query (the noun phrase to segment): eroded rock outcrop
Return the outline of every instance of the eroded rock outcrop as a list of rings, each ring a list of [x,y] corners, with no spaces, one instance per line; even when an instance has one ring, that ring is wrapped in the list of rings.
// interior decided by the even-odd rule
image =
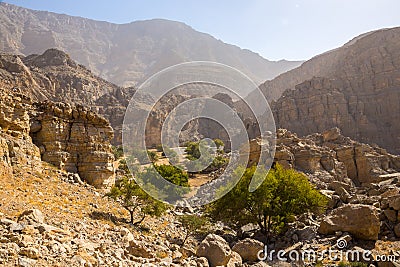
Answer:
[[[95,113],[80,106],[74,107],[67,104],[48,102],[34,102],[27,96],[19,93],[19,84],[15,81],[22,81],[16,77],[8,80],[8,73],[1,72],[3,78],[0,97],[0,152],[2,156],[0,160],[0,175],[12,177],[13,173],[18,173],[23,170],[41,172],[41,159],[57,166],[66,171],[76,173],[89,183],[97,187],[107,186],[113,183],[114,173],[110,141],[113,135],[113,131],[106,120]],[[21,66],[20,62],[16,61],[18,66]]]
[[[31,119],[31,124],[36,126],[30,133],[33,138],[33,142],[40,148],[43,161],[51,163],[63,170],[75,173],[79,173],[82,178],[89,183],[97,187],[102,187],[112,185],[114,181],[113,155],[111,149],[110,141],[113,136],[113,131],[109,124],[106,120],[95,113],[81,106],[73,107],[67,104],[46,102],[42,102],[35,105],[37,109],[37,115]]]
[[[319,176],[319,181],[325,176],[327,182],[336,181],[351,182],[357,185],[365,185],[382,182],[391,178],[390,174],[395,174],[400,171],[400,157],[389,153],[385,150],[376,146],[372,146],[354,141],[347,137],[343,136],[338,128],[334,128],[319,134],[315,134],[301,138],[287,130],[281,128],[277,132],[277,143],[275,157],[275,161],[288,168],[294,168],[305,172],[311,175]],[[326,175],[318,175],[324,171]]]
[[[14,93],[18,93],[37,102],[48,100],[55,102],[61,102],[68,103],[72,105],[83,105],[100,114],[110,121],[111,125],[115,131],[113,143],[120,144],[123,119],[127,105],[135,90],[134,88],[124,88],[117,86],[98,77],[85,67],[74,62],[68,54],[56,49],[49,49],[40,55],[32,55],[28,56],[3,54],[0,55],[0,67],[2,80],[2,87]]]

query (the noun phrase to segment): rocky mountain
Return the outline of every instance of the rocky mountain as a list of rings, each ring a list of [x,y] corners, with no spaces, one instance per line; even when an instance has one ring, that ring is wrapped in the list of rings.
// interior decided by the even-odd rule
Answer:
[[[369,86],[375,85],[380,86],[381,79],[387,78],[396,74],[399,64],[398,48],[400,28],[390,28],[369,32],[356,37],[341,47],[316,56],[294,69],[282,74],[275,78],[267,81],[259,86],[270,102],[281,97],[284,91],[289,89],[293,90],[299,84],[314,77],[335,78],[341,78],[353,81],[359,79],[359,84],[352,84],[359,87],[354,89],[362,88],[369,84]],[[388,84],[382,84],[382,86],[391,86],[390,80]]]
[[[400,127],[398,120],[400,109],[400,28],[393,28],[380,30],[362,35],[354,39],[342,47],[318,56],[306,62],[299,67],[263,84],[261,89],[267,97],[276,101],[272,106],[277,126],[288,129],[300,135],[305,135],[329,129],[333,127],[339,127],[345,135],[362,142],[369,143],[374,143],[387,149],[393,153],[400,153]]]
[[[198,32],[183,23],[158,19],[146,21],[139,21],[126,24],[116,24],[46,12],[31,10],[4,3],[0,3],[0,50],[7,53],[28,55],[33,54],[41,54],[49,48],[55,48],[67,52],[73,58],[107,80],[119,85],[132,86],[164,68],[178,63],[190,61],[215,61],[229,65],[242,71],[257,82],[272,78],[288,70],[298,66],[302,62],[293,62],[284,60],[275,62],[266,60],[257,54],[222,42],[207,34]]]

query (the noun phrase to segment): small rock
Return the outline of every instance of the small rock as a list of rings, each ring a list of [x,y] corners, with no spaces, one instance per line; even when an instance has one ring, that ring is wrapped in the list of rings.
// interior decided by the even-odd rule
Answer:
[[[144,242],[133,240],[129,242],[129,246],[127,248],[129,254],[137,257],[148,258],[156,258],[153,252],[155,251],[145,245]]]
[[[19,257],[18,260],[18,266],[23,267],[29,267],[34,266],[36,261],[34,260],[23,257]]]
[[[27,235],[20,235],[18,238],[17,244],[21,247],[27,247],[33,244],[34,242],[33,238],[31,236]]]
[[[29,224],[40,223],[44,223],[44,216],[40,210],[36,209],[25,210],[20,216],[19,215],[18,222],[21,222]]]
[[[19,254],[27,257],[33,259],[37,259],[41,256],[39,250],[35,248],[29,247],[27,248],[22,248],[19,253]]]
[[[179,250],[175,250],[174,252],[173,250],[172,257],[174,259],[179,259],[183,257],[183,255]]]
[[[297,237],[298,235],[299,240],[311,240],[315,238],[316,236],[316,228],[311,226],[307,226],[303,228],[296,231]]]
[[[197,266],[202,267],[209,267],[209,264],[207,258],[203,257],[198,258],[196,260]]]

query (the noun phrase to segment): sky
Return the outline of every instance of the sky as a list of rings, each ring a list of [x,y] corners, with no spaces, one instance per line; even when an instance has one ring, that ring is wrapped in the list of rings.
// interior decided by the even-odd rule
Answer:
[[[270,60],[305,60],[319,54],[338,47],[360,34],[376,29],[400,26],[400,0],[246,0],[131,0],[127,1],[119,0],[108,1],[102,0],[6,0],[5,2],[32,9],[48,11],[116,23],[127,23],[138,20],[161,18],[184,22],[196,30],[210,34],[216,38],[228,43],[253,51]]]

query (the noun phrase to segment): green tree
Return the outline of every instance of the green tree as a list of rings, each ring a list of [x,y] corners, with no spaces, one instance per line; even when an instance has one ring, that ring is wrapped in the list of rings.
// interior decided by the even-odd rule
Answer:
[[[181,246],[183,247],[185,244],[189,236],[199,233],[201,233],[208,225],[208,220],[206,217],[194,214],[192,215],[182,215],[178,217],[178,219],[186,230],[184,238]]]
[[[139,224],[145,219],[146,215],[155,216],[160,216],[164,213],[167,208],[167,205],[153,198],[146,193],[133,179],[129,179],[128,177],[125,177],[118,181],[117,181],[110,191],[106,196],[119,202],[130,214],[130,222],[134,225]],[[141,213],[140,219],[134,222],[134,216],[135,211]]]
[[[137,174],[137,177],[140,181],[146,188],[146,190],[152,190],[146,186],[150,186],[155,183],[158,185],[157,188],[161,188],[162,186],[162,191],[159,197],[166,200],[175,200],[171,196],[177,195],[181,196],[189,191],[188,174],[179,168],[171,165],[154,165],[147,168],[142,172]],[[164,179],[176,185],[183,186],[180,188],[175,188],[170,185],[162,183],[166,181],[159,180]]]
[[[217,155],[214,153],[212,148],[203,143],[197,142],[190,142],[186,143],[186,147],[185,151],[188,155],[187,156],[188,162],[186,162],[186,167],[189,169],[201,169],[201,166],[204,166],[210,162],[209,166],[202,171],[202,173],[208,173],[219,169],[225,167],[228,163],[228,159],[222,156],[223,151],[218,149],[223,146],[223,142],[219,139],[215,139],[214,141],[217,147]],[[203,154],[200,153],[200,150],[203,151]],[[200,159],[201,157],[201,161],[195,161]]]
[[[327,200],[323,195],[310,184],[307,177],[303,174],[291,169],[285,169],[277,163],[276,168],[270,170],[268,174],[265,172],[255,172],[256,166],[244,170],[242,166],[235,170],[234,175],[238,176],[241,171],[245,172],[233,189],[221,198],[208,206],[208,212],[211,217],[225,222],[234,227],[240,227],[249,223],[254,223],[258,224],[262,232],[269,237],[271,233],[279,234],[287,223],[293,221],[295,216],[310,211],[318,213],[324,210]],[[258,179],[265,178],[259,188],[252,193],[248,189],[254,173],[254,179]],[[221,189],[219,193],[222,194],[227,191],[227,187]]]
[[[169,162],[172,164],[177,164],[179,161],[179,157],[177,153],[177,152],[170,148],[166,147],[165,147],[162,153],[162,156],[166,157],[167,156],[168,156]]]

